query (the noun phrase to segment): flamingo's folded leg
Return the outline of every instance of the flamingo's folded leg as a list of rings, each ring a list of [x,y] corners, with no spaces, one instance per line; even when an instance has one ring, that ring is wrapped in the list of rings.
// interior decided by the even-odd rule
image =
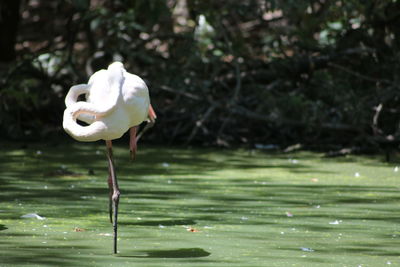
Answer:
[[[137,137],[136,137],[138,126],[133,126],[135,127],[131,127],[129,131],[130,139],[129,147],[130,149],[130,156],[133,161],[136,157],[137,147]]]
[[[150,104],[148,114],[148,121],[144,128],[143,129],[138,135],[136,139],[137,142],[143,135],[146,131],[154,126],[156,118],[157,118],[156,114],[154,110]]]

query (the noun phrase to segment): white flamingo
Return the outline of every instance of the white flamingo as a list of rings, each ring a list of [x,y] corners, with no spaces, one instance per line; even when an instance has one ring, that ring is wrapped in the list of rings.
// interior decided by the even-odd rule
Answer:
[[[114,253],[117,253],[117,241],[118,207],[120,194],[114,165],[111,140],[119,138],[129,129],[131,158],[134,159],[136,155],[137,142],[144,132],[155,123],[156,115],[150,103],[148,88],[145,83],[141,78],[126,71],[121,62],[115,62],[108,66],[108,70],[99,70],[90,77],[88,84],[80,84],[71,87],[65,99],[66,108],[63,118],[63,126],[66,132],[75,139],[79,141],[88,142],[104,139],[106,143],[109,175],[108,182],[110,191],[109,200],[109,212],[110,220],[113,224],[114,232]],[[148,121],[146,127],[136,136],[138,127],[144,121]],[[84,93],[86,96],[86,101],[78,101],[78,97]],[[77,119],[88,124],[84,126],[77,123]]]

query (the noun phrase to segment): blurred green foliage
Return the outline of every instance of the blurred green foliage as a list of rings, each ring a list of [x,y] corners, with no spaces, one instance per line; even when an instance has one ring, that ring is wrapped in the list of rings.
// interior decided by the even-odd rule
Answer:
[[[15,61],[2,66],[0,74],[0,132],[3,137],[21,139],[35,139],[62,132],[61,120],[64,107],[63,98],[71,85],[87,81],[92,72],[105,67],[114,60],[122,60],[129,71],[138,74],[146,80],[150,88],[152,101],[159,115],[158,130],[150,132],[147,138],[161,142],[230,145],[238,144],[271,143],[286,145],[299,142],[310,145],[333,144],[356,146],[364,144],[374,146],[389,136],[396,138],[399,134],[400,10],[400,1],[348,0],[344,1],[308,0],[284,1],[264,0],[222,1],[188,0],[149,1],[141,0],[81,0],[49,1],[23,1],[16,48],[17,56]],[[380,103],[383,108],[377,112]]]

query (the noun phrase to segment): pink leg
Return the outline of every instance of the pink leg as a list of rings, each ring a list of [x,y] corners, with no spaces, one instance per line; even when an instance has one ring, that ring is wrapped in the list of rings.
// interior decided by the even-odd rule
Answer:
[[[110,222],[113,223],[112,212],[112,202],[113,188],[113,184],[111,174],[110,164],[109,163],[108,170],[109,175],[108,177],[109,195],[109,214]],[[106,140],[107,155],[111,155],[112,158],[112,141],[110,140]]]
[[[111,140],[106,140],[107,151],[107,155],[109,170],[109,179],[108,181],[110,189],[110,200],[109,204],[110,220],[113,224],[114,234],[114,252],[116,255],[117,251],[117,240],[118,212],[118,208],[120,193],[119,189],[114,165],[112,149],[112,144]],[[112,213],[113,210],[113,215]]]
[[[138,126],[133,126],[135,127],[131,127],[129,131],[130,137],[130,141],[129,145],[130,149],[130,155],[132,160],[134,160],[136,158],[137,146],[137,139],[136,137]]]
[[[154,126],[155,122],[155,120],[157,117],[155,112],[151,105],[149,106],[148,117],[148,121],[144,128],[142,130],[137,136],[136,139],[136,143],[140,139],[147,130]]]
[[[110,170],[109,172],[108,182],[109,190],[109,218],[111,223],[113,223],[112,208],[112,200],[113,190],[112,179],[110,174]]]
[[[157,117],[157,116],[152,106],[150,104],[149,108],[149,112],[148,116],[150,120],[150,121],[154,122]]]

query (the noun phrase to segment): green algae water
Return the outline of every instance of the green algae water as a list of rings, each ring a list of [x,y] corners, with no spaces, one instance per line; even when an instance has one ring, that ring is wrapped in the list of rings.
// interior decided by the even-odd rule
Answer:
[[[0,157],[0,266],[222,266],[400,266],[400,167],[383,162],[379,157],[350,157],[327,159],[316,153],[302,152],[289,154],[265,153],[261,151],[201,149],[182,149],[140,146],[136,162],[130,162],[128,147],[115,147],[115,155],[119,184],[121,189],[118,255],[112,255],[112,228],[108,216],[107,164],[102,144],[77,144],[53,147],[34,145],[21,150],[17,145],[4,145]]]

